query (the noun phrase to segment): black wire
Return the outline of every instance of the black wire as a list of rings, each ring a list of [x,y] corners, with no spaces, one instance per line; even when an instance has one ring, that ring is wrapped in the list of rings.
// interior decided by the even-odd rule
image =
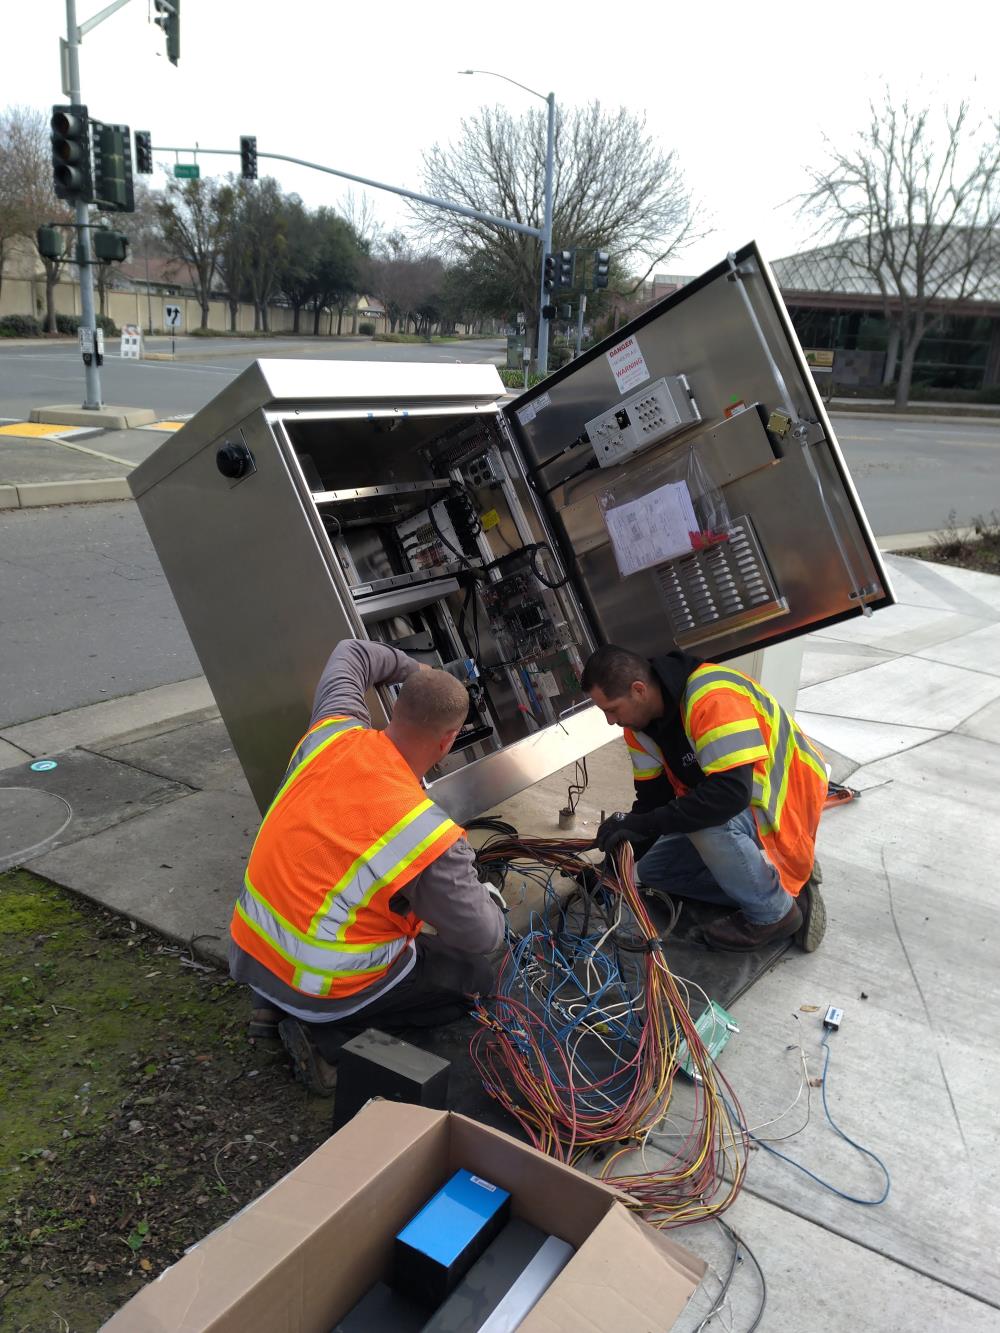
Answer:
[[[756,1269],[759,1276],[761,1287],[761,1297],[759,1306],[753,1322],[745,1333],[754,1333],[761,1323],[767,1302],[767,1285],[763,1270],[754,1253],[739,1233],[720,1217],[716,1217],[716,1221],[728,1234],[736,1247],[745,1251]]]
[[[464,552],[459,550],[447,539],[439,526],[433,511],[433,505],[427,510],[431,525],[439,539],[447,549],[453,553],[461,563],[466,568],[477,577],[481,577],[480,571],[476,570]]]
[[[543,550],[548,551],[551,558],[552,552],[547,543],[537,543],[523,549],[531,550],[530,562],[532,571],[541,583],[552,591],[562,587],[569,581],[569,575],[565,574],[562,578],[555,582],[550,581],[537,563],[538,554]]]
[[[495,817],[486,816],[466,821],[464,827],[468,830],[487,830],[501,834],[506,837],[515,839],[519,837],[516,827]]]

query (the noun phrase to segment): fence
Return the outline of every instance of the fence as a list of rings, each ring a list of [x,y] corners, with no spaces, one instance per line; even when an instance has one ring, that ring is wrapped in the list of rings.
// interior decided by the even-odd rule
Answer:
[[[188,332],[201,326],[201,306],[193,297],[153,292],[112,290],[107,293],[107,314],[117,325],[136,324],[148,333],[151,322],[154,333],[166,333],[164,305],[180,305],[182,312],[180,330]],[[24,278],[5,276],[0,294],[0,316],[11,314],[33,315],[44,321],[46,306],[44,277]],[[74,281],[60,281],[53,290],[56,314],[77,315],[81,314],[79,284]],[[383,316],[346,310],[342,323],[343,335],[356,334],[360,322],[374,323],[377,333],[389,327]],[[210,301],[208,328],[221,333],[230,330],[230,308],[227,300],[215,298]],[[293,330],[294,312],[288,308],[271,305],[268,309],[270,332],[287,334]],[[247,333],[254,332],[254,307],[247,303],[240,303],[237,313],[236,332]],[[320,321],[320,336],[336,335],[338,323],[337,312],[324,311]],[[312,334],[314,313],[303,309],[300,316],[300,332],[304,337]],[[98,295],[95,290],[95,308],[98,304]]]

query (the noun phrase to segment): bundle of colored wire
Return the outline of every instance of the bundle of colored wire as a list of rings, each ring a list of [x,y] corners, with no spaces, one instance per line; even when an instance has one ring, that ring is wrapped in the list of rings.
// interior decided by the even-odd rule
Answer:
[[[476,1010],[481,1026],[471,1043],[471,1054],[488,1092],[516,1118],[535,1147],[563,1161],[578,1163],[592,1150],[605,1156],[601,1176],[630,1196],[647,1220],[658,1226],[676,1226],[720,1213],[735,1199],[745,1175],[749,1140],[736,1096],[717,1069],[690,1015],[683,982],[673,976],[663,956],[660,937],[636,884],[631,848],[626,844],[599,874],[581,854],[592,845],[585,841],[510,837],[499,829],[477,854],[481,866],[524,874],[550,887],[557,872],[570,875],[583,885],[584,917],[579,934],[569,930],[564,912],[559,929],[534,919],[527,934],[513,943],[494,995]],[[647,1139],[670,1111],[681,1043],[691,1056],[695,1106],[678,1146],[657,1168],[638,1174],[615,1174],[626,1155],[645,1150]],[[622,949],[639,959],[640,982],[630,981],[621,961]]]

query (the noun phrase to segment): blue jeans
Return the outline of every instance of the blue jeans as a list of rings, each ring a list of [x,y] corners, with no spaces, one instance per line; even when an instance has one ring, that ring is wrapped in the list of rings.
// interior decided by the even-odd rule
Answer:
[[[763,855],[753,814],[749,808],[724,824],[684,834],[661,836],[636,865],[637,877],[642,884],[670,895],[735,906],[753,924],[766,925],[782,919],[795,901],[781,886],[776,869]]]

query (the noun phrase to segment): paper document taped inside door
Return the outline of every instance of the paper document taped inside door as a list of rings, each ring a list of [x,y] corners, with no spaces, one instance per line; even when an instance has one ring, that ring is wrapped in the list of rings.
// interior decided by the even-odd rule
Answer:
[[[699,530],[687,482],[680,481],[663,485],[636,500],[604,509],[603,513],[620,573],[624,577],[689,552],[692,548],[691,533]]]

